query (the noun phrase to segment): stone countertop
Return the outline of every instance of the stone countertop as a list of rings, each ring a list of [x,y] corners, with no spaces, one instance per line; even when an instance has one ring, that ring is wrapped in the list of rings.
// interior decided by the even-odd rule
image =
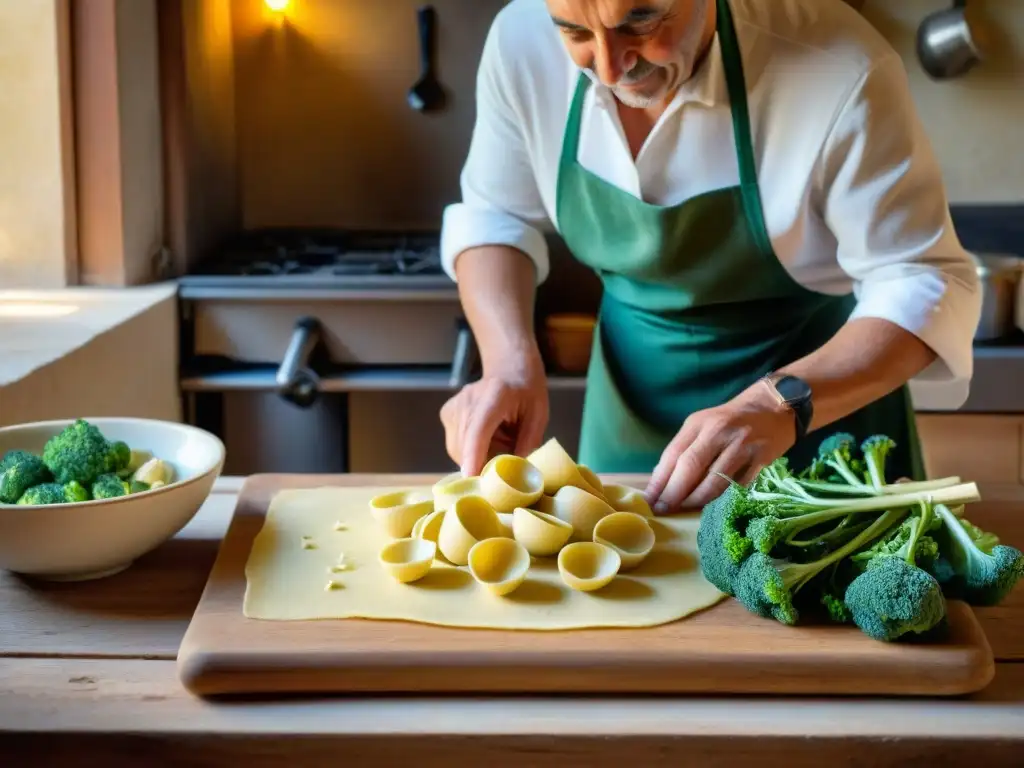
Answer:
[[[34,372],[71,354],[102,334],[118,327],[157,304],[176,295],[176,285],[171,282],[141,287],[106,289],[79,287],[56,290],[0,290],[0,387],[22,380]]]

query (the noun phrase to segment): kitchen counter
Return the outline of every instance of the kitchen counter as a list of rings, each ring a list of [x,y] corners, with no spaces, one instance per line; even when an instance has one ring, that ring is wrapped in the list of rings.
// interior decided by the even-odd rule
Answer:
[[[232,513],[241,478],[221,478],[197,517],[174,539],[115,577],[84,584],[36,584],[9,574],[0,574],[0,752],[19,756],[18,764],[64,765],[246,765],[252,768],[281,764],[418,765],[560,766],[665,765],[838,765],[981,764],[987,767],[1020,765],[1024,741],[1024,588],[1019,588],[1002,607],[977,610],[999,663],[994,683],[978,695],[952,700],[724,698],[428,698],[329,698],[209,703],[193,698],[176,681],[175,656]],[[998,531],[1005,542],[1024,547],[1024,489],[981,486],[984,501],[974,505],[973,521]]]
[[[81,414],[149,417],[174,420],[180,417],[180,397],[177,384],[178,336],[176,286],[173,282],[142,287],[109,289],[83,287],[49,290],[0,290],[0,425],[76,416]]]

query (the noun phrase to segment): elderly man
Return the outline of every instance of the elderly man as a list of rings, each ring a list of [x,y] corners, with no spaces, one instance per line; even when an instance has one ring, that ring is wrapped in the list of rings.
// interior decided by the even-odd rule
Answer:
[[[900,57],[862,17],[839,0],[511,0],[493,22],[479,67],[476,123],[462,179],[463,199],[445,210],[441,251],[481,350],[483,377],[458,392],[442,409],[448,452],[466,473],[475,473],[494,451],[526,453],[542,441],[549,413],[544,369],[532,326],[535,289],[550,269],[542,229],[553,224],[576,259],[600,275],[603,292],[586,390],[578,460],[599,472],[651,472],[647,496],[659,513],[703,504],[724,490],[723,475],[746,483],[766,464],[785,454],[800,464],[813,457],[823,426],[862,438],[884,432],[898,443],[889,463],[893,473],[918,478],[924,473],[907,384],[913,378],[947,382],[966,399],[981,300],[974,267],[952,227],[940,170],[918,118]]]

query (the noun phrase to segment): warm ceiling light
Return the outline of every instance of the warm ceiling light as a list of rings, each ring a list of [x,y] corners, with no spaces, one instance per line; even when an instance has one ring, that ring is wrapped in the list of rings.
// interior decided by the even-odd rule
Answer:
[[[286,9],[290,2],[290,0],[264,0],[266,6],[273,12],[282,12]]]

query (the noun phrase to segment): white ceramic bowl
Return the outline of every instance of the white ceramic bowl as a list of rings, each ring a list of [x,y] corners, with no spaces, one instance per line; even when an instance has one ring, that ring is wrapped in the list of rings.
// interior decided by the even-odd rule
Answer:
[[[32,506],[0,505],[0,568],[49,580],[74,581],[99,578],[123,571],[135,560],[171,538],[192,519],[206,499],[223,467],[225,447],[214,434],[180,423],[134,418],[82,417],[99,428],[108,440],[122,440],[135,449],[146,450],[174,466],[174,482],[153,490],[117,498],[65,504]],[[47,440],[72,423],[74,419],[39,422],[0,428],[0,456],[15,448],[40,454]]]

